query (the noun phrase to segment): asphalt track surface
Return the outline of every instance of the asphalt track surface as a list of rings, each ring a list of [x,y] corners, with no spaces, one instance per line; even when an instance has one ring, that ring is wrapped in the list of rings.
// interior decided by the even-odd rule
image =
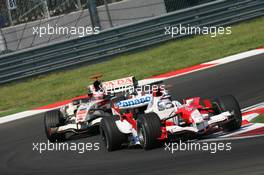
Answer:
[[[65,175],[70,174],[105,174],[124,174],[128,175],[133,174],[139,175],[140,174],[183,174],[187,175],[192,174],[197,174],[201,175],[210,174],[230,174],[234,175],[241,174],[260,175],[264,174],[264,137],[260,137],[240,140],[226,141],[224,142],[231,142],[232,146],[231,151],[223,151],[212,154],[208,151],[178,151],[173,154],[163,148],[147,151],[135,148],[125,149],[109,153],[101,146],[99,151],[87,151],[82,154],[72,151],[47,151],[41,154],[33,149],[32,142],[47,142],[44,132],[43,123],[43,115],[40,115],[0,125],[0,174],[61,174]],[[264,101],[264,54],[254,57],[186,75],[165,81],[170,86],[171,92],[175,98],[183,98],[193,96],[211,97],[229,94],[232,94],[237,97],[242,107],[246,107]],[[82,142],[100,142],[99,136],[93,136],[91,137],[70,141],[75,143]]]

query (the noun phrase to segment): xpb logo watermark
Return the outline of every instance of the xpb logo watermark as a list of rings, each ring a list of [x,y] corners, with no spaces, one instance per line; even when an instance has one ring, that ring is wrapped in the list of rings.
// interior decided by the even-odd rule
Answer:
[[[32,145],[32,150],[37,152],[41,154],[48,151],[72,151],[76,152],[80,154],[82,154],[86,152],[93,151],[98,151],[100,148],[100,143],[94,142],[96,143],[89,143],[91,142],[85,143],[67,143],[69,142],[61,143],[52,143],[48,141],[49,142],[33,142]]]
[[[167,151],[168,151],[172,154],[176,153],[174,152],[189,151],[197,151],[208,152],[212,154],[223,151],[230,151],[232,150],[232,146],[231,142],[226,143],[218,142],[186,142],[178,141],[180,142],[166,143],[165,142],[165,146],[164,150]]]
[[[51,26],[48,24],[47,26],[35,27],[31,28],[33,29],[33,35],[37,35],[40,37],[42,37],[46,35],[71,35],[81,37],[83,37],[87,35],[98,34],[100,33],[100,28],[98,27],[94,27],[94,28],[89,26],[85,27],[80,27],[82,26],[76,27],[72,26],[72,27],[59,26],[55,25],[56,26]]]
[[[209,26],[211,27],[203,26],[204,27],[196,26],[190,26],[189,24],[185,26],[184,27],[181,23],[179,26],[167,26],[163,29],[165,29],[165,35],[170,35],[172,38],[177,36],[180,35],[209,35],[213,38],[218,36],[221,35],[231,35],[232,33],[232,28],[230,27],[223,27]]]

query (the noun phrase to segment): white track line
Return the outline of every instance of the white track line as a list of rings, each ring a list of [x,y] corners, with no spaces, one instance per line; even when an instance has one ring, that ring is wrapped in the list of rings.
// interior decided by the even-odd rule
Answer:
[[[244,52],[230,56],[225,57],[221,59],[215,60],[205,63],[202,64],[224,64],[229,63],[231,62],[240,60],[254,56],[259,55],[264,53],[264,48],[262,49],[257,49],[249,51]]]
[[[257,104],[243,109],[242,112],[246,112],[250,110],[250,111],[261,108],[264,108],[264,102],[260,103]]]

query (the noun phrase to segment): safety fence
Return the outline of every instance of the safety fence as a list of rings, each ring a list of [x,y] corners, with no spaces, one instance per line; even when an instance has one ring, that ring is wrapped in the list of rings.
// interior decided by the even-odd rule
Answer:
[[[0,0],[0,55],[41,45],[74,38],[79,37],[78,35],[64,34],[55,35],[50,35],[43,37],[41,37],[33,32],[33,28],[40,28],[49,26],[55,28],[84,28],[94,26],[100,27],[100,30],[103,30],[122,25],[131,23],[161,15],[166,13],[166,9],[164,4],[164,0],[121,0],[123,1],[117,0],[36,0],[32,1],[12,0]],[[15,8],[9,10],[4,2],[16,2],[16,5],[11,5]]]

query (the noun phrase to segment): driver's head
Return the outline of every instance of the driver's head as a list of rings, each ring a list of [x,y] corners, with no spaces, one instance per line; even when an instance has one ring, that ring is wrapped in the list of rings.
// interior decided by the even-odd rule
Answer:
[[[99,80],[95,80],[93,84],[95,91],[100,91],[101,89],[101,82]]]

